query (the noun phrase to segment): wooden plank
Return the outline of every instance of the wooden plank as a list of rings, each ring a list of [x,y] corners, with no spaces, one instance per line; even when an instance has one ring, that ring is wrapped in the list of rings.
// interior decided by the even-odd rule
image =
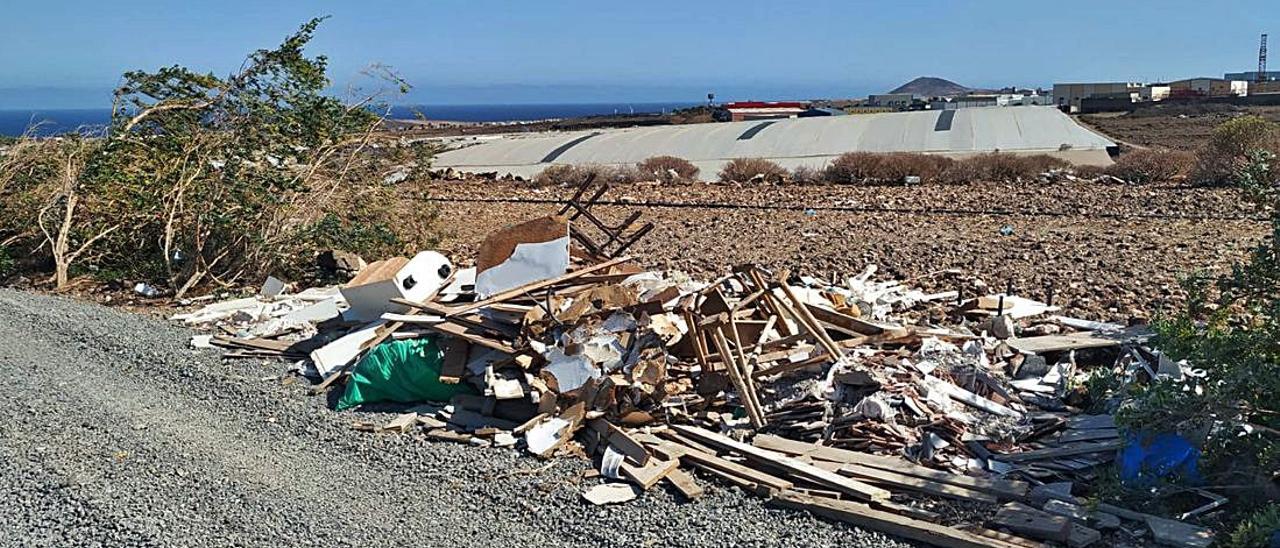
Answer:
[[[946,498],[992,503],[998,502],[995,496],[966,488],[907,475],[885,470],[853,464],[844,464],[839,467],[838,473],[861,480],[894,488],[920,492]]]
[[[794,487],[794,482],[746,467],[734,462],[726,460],[710,453],[679,445],[674,442],[664,440],[655,446],[659,450],[665,453],[670,457],[678,458],[680,461],[706,469],[712,469],[721,474],[726,474],[741,479],[745,482],[780,491]]]
[[[650,459],[647,465],[641,466],[636,466],[624,460],[619,468],[624,476],[638,485],[647,490],[666,477],[670,472],[678,467],[679,461],[675,460],[668,460]]]
[[[587,422],[588,427],[600,434],[605,441],[617,451],[625,456],[638,466],[646,466],[650,459],[650,455],[643,445],[632,437],[603,418],[598,418]]]
[[[885,332],[885,328],[849,315],[845,314],[816,305],[805,303],[806,309],[817,321],[831,326],[843,332],[856,335],[878,335]]]
[[[517,350],[504,341],[488,337],[480,330],[474,327],[462,325],[451,322],[442,322],[425,326],[429,329],[453,337],[463,339],[473,344],[500,351],[509,354],[514,354]]]
[[[709,330],[711,337],[721,356],[727,357],[724,362],[729,376],[739,394],[739,399],[746,410],[752,426],[757,429],[767,425],[761,410],[757,408],[749,391],[749,387],[745,382],[734,351],[730,348],[721,326]]]
[[[683,495],[688,500],[693,500],[699,498],[704,494],[703,488],[695,482],[694,478],[688,473],[678,468],[669,472],[665,479]]]
[[[802,456],[846,464],[851,464],[880,469],[966,488],[1008,499],[1021,499],[1027,495],[1030,486],[1021,481],[971,477],[933,469],[918,465],[897,457],[870,454],[838,448],[821,446],[761,433],[753,438],[753,444],[759,447],[795,456]]]
[[[443,355],[440,376],[440,382],[448,384],[455,384],[461,381],[461,377],[466,373],[466,365],[471,345],[465,340],[458,338],[446,338],[440,341],[443,348]]]
[[[1137,326],[1118,332],[1087,332],[1008,339],[1006,343],[1012,348],[1020,352],[1032,354],[1092,348],[1102,348],[1116,346],[1128,341],[1148,339],[1151,334],[1150,328],[1145,326]]]
[[[937,546],[956,548],[1012,548],[1016,545],[927,521],[915,519],[876,509],[858,502],[812,497],[785,490],[770,500],[771,504],[789,508],[807,510],[815,514],[851,524],[855,526]]]
[[[996,455],[997,460],[1014,463],[1057,458],[1084,454],[1115,451],[1124,444],[1120,441],[1108,441],[1104,442],[1089,442],[1068,446],[1034,450],[1019,453]]]
[[[752,446],[704,429],[682,425],[671,425],[674,430],[705,443],[738,453],[755,462],[761,462],[781,469],[810,481],[858,499],[867,501],[888,500],[890,496],[889,491],[860,482],[800,461],[782,454]]]

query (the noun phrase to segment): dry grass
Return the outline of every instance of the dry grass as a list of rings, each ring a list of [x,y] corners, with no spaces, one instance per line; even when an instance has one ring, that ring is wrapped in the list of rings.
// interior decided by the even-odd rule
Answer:
[[[786,169],[771,161],[759,158],[738,158],[730,161],[722,168],[718,175],[719,180],[723,182],[761,182],[771,184],[778,184],[787,180],[790,175]]]

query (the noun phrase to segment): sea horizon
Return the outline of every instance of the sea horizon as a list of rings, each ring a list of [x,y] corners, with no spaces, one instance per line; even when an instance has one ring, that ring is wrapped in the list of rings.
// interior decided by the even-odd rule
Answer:
[[[391,107],[389,119],[419,119],[423,117],[428,120],[458,122],[513,122],[619,114],[660,114],[704,104],[699,102],[611,102],[607,103],[530,103],[488,104],[427,104],[399,105]],[[24,109],[0,109],[0,136],[17,137],[37,125],[36,135],[46,136],[61,134],[83,128],[101,128],[110,122],[111,108],[65,108],[51,109],[28,108]]]

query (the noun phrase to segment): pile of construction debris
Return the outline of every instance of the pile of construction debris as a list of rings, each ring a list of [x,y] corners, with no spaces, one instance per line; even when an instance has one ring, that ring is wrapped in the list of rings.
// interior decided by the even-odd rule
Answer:
[[[1179,367],[1141,347],[1148,330],[1051,315],[1056,307],[1004,293],[961,301],[955,293],[926,294],[897,281],[876,281],[874,268],[835,283],[743,264],[717,280],[697,282],[678,272],[646,271],[624,253],[650,229],[634,215],[613,226],[591,212],[604,188],[587,197],[586,184],[559,213],[504,229],[487,237],[472,268],[460,269],[434,251],[371,263],[344,286],[289,294],[279,280],[269,280],[260,296],[219,303],[174,319],[222,332],[195,337],[194,345],[224,347],[227,357],[275,357],[296,360],[299,373],[318,379],[317,394],[354,379],[379,345],[429,338],[431,382],[450,391],[449,401],[423,402],[386,424],[357,423],[358,428],[381,432],[423,431],[428,438],[519,448],[543,459],[566,453],[591,458],[606,481],[582,493],[593,504],[624,502],[664,481],[690,500],[703,494],[690,469],[795,508],[911,539],[948,546],[1023,546],[1031,539],[1084,547],[1116,533],[1182,546],[1207,546],[1213,535],[1205,528],[1104,505],[1085,507],[1071,487],[1096,479],[1096,467],[1115,459],[1122,440],[1110,415],[1084,415],[1072,405],[1072,387],[1090,353],[1120,354],[1133,377],[1180,374]],[[941,516],[919,500],[953,499],[987,506],[985,523],[945,525]],[[948,326],[908,324],[907,317],[949,317]]]

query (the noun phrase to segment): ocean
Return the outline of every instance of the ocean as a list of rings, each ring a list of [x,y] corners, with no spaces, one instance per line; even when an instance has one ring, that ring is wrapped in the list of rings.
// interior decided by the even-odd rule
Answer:
[[[391,117],[399,119],[417,119],[421,115],[430,120],[480,122],[523,121],[603,115],[664,113],[701,104],[686,102],[666,102],[662,103],[576,103],[554,104],[432,105],[397,106],[392,108]],[[0,110],[0,136],[19,136],[34,124],[38,124],[37,134],[54,135],[82,128],[102,127],[110,121],[110,109],[29,109],[25,110]]]

